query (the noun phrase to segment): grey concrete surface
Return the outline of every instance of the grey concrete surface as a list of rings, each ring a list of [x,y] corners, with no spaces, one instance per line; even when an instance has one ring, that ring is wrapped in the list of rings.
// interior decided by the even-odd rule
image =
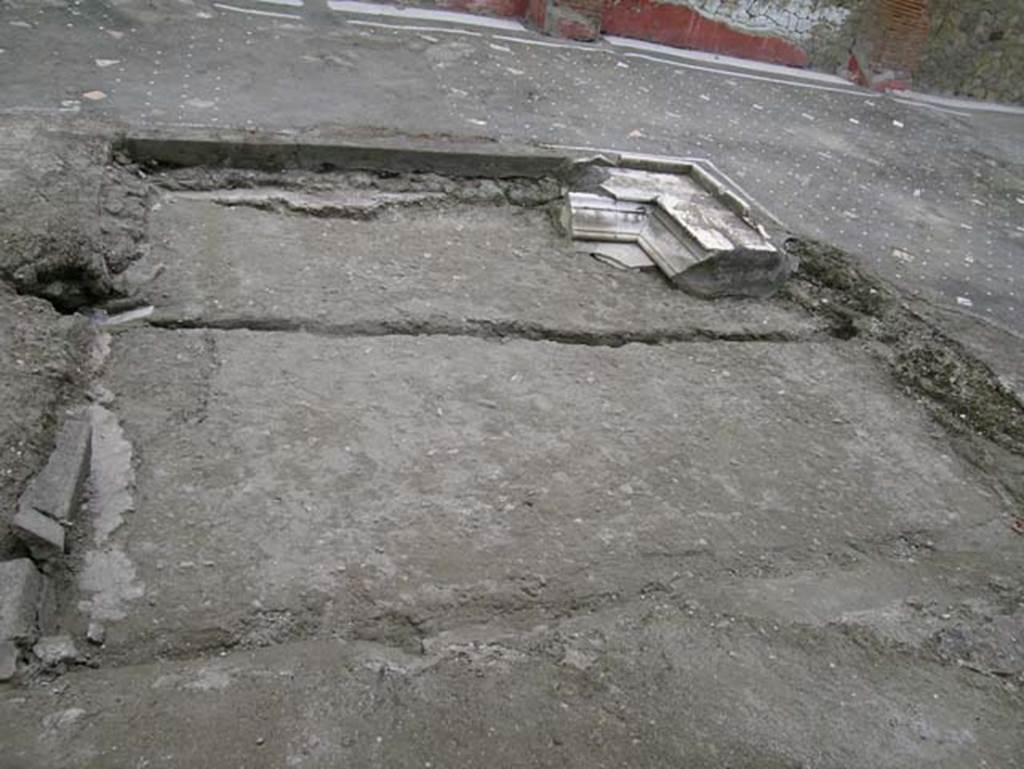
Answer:
[[[315,635],[383,633],[417,633],[482,621],[502,603],[527,613],[600,596],[638,594],[647,584],[709,579],[753,569],[792,569],[858,545],[874,550],[907,534],[951,545],[967,531],[999,526],[1007,511],[997,496],[937,444],[934,431],[914,408],[892,399],[873,370],[827,345],[705,344],[615,349],[537,342],[437,338],[325,339],[304,334],[150,331],[118,334],[106,386],[114,393],[127,434],[143,455],[138,476],[139,510],[118,540],[135,566],[146,595],[106,635],[110,653],[136,660],[163,651],[286,638],[301,628]]]
[[[157,307],[156,322],[260,327],[359,328],[371,333],[424,322],[477,333],[541,330],[565,336],[658,339],[716,337],[811,338],[819,329],[813,321],[783,304],[733,302],[712,303],[687,298],[669,290],[660,275],[623,274],[581,254],[553,222],[551,212],[506,205],[419,206],[387,212],[368,222],[264,211],[164,193],[151,219],[151,268],[165,268],[144,293]]]
[[[7,2],[0,37],[5,73],[0,108],[28,113],[117,116],[138,123],[191,123],[289,129],[327,124],[361,136],[388,134],[474,136],[482,142],[525,141],[626,149],[710,158],[793,229],[837,243],[905,287],[1020,331],[1023,327],[1018,269],[1024,247],[1021,116],[926,105],[821,82],[796,81],[783,75],[699,63],[608,46],[551,47],[532,34],[431,24],[401,30],[402,21],[329,12],[320,1],[279,8],[245,0],[228,6],[295,17],[283,18],[234,12],[203,1],[173,5],[90,0],[66,5]]]
[[[877,651],[848,637],[700,614],[653,595],[645,602],[572,615],[521,634],[439,638],[434,653],[424,658],[372,643],[306,642],[201,660],[86,672],[63,679],[59,685],[0,700],[0,713],[9,729],[5,755],[12,769],[77,767],[172,767],[214,765],[225,769],[275,767],[599,766],[774,767],[812,766],[858,768],[1013,766],[1023,750],[1013,698],[991,681],[977,680],[966,670],[921,663],[912,669],[886,663]],[[808,661],[808,645],[823,648],[821,657]],[[231,713],[231,729],[223,728],[224,713]]]

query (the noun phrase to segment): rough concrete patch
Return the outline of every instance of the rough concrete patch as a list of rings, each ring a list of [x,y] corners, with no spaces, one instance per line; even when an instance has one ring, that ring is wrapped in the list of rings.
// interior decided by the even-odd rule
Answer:
[[[936,639],[961,638],[964,659],[968,648],[989,659],[997,653],[1005,660],[993,670],[1016,671],[1019,667],[1021,639],[991,631],[1008,628],[1020,620],[1016,599],[1021,586],[1020,580],[1000,579],[986,585],[986,579],[1001,557],[1008,566],[1016,563],[1016,555],[1010,547],[999,553],[989,550],[982,552],[970,548],[957,552],[935,544],[910,560],[873,557],[844,567],[738,580],[725,579],[687,591],[687,599],[694,608],[756,622],[768,621],[812,628],[827,628],[847,635],[870,648],[928,656],[934,660],[957,662],[948,649],[937,648]]]
[[[100,235],[110,250],[107,262],[112,273],[119,274],[130,264],[146,252],[147,225],[153,187],[145,173],[131,163],[110,162],[104,169],[104,177],[100,192]]]
[[[224,209],[204,201],[180,200],[153,215],[154,255],[167,267],[146,291],[156,308],[151,323],[170,325],[321,331],[325,335],[435,334],[571,339],[598,344],[711,338],[804,339],[817,333],[818,322],[782,303],[729,301],[711,304],[673,290],[657,275],[615,272],[575,253],[571,242],[561,237],[543,211],[523,207],[460,205],[439,211],[393,210],[366,222],[296,216],[282,217],[250,209]],[[280,259],[281,252],[302,252],[302,262]]]
[[[109,131],[94,126],[91,133],[75,133],[37,121],[4,119],[0,152],[0,163],[7,171],[0,180],[0,278],[22,293],[42,296],[62,310],[71,310],[119,293],[110,268],[119,265],[121,242],[106,231],[107,213],[97,216],[106,179],[105,164],[109,157]]]
[[[0,640],[10,640],[22,643],[31,642],[38,634],[38,616],[46,585],[46,579],[28,558],[0,562]]]
[[[1024,613],[989,618],[987,622],[958,623],[955,627],[945,629],[935,634],[934,643],[936,651],[943,659],[970,667],[981,672],[993,674],[1004,677],[1015,677],[1024,684]]]
[[[848,542],[894,539],[907,530],[937,530],[992,520],[1002,509],[965,467],[936,449],[925,414],[893,397],[872,365],[831,344],[713,344],[601,347],[515,340],[499,342],[441,336],[350,338],[248,331],[196,332],[138,329],[118,335],[104,382],[117,394],[119,412],[139,452],[139,508],[123,543],[149,593],[111,633],[106,650],[116,659],[143,659],[150,653],[185,654],[237,643],[255,645],[331,635],[415,648],[429,630],[498,614],[547,617],[617,600],[684,567],[707,575],[767,568],[764,560],[819,558]],[[215,337],[218,363],[209,374],[205,335]]]
[[[509,204],[527,207],[544,205],[559,200],[562,182],[551,176],[538,177],[483,178],[476,176],[446,176],[434,173],[371,173],[359,171],[312,172],[294,169],[272,172],[249,169],[190,168],[164,170],[150,178],[152,183],[170,191],[211,197],[225,204],[238,203],[267,208],[282,207],[302,213],[324,214],[349,212],[349,218],[369,218],[370,212],[358,213],[374,204],[374,211],[398,204]]]
[[[132,446],[126,438],[115,414],[101,406],[95,405],[89,408],[89,417],[92,423],[92,461],[90,477],[91,488],[89,502],[96,544],[105,545],[112,533],[124,522],[124,517],[134,509],[134,471],[132,465]]]
[[[135,566],[123,551],[112,548],[86,552],[83,567],[79,575],[79,587],[88,597],[79,603],[79,609],[100,622],[124,619],[128,604],[144,595],[144,586],[137,580]]]
[[[895,288],[859,267],[854,259],[833,247],[820,243],[790,239],[786,245],[788,251],[801,260],[797,279],[789,289],[789,296],[812,313],[827,320],[835,336],[844,340],[859,336],[878,343],[874,348],[885,360],[894,376],[915,395],[925,400],[942,423],[955,431],[969,429],[1009,449],[1017,455],[1024,455],[1024,407],[1012,389],[1003,382],[986,363],[944,332],[939,326],[911,310]]]
[[[424,206],[444,201],[447,197],[441,193],[382,193],[374,194],[358,193],[354,194],[300,193],[287,190],[261,189],[257,191],[229,191],[204,194],[195,192],[189,197],[201,199],[208,199],[217,204],[229,207],[246,206],[262,210],[308,215],[316,217],[325,217],[364,220],[372,219],[388,208],[410,206]]]
[[[62,216],[52,219],[46,235],[14,235],[7,238],[6,245],[9,251],[20,254],[22,263],[4,277],[22,293],[38,296],[47,300],[62,311],[72,311],[118,294],[108,266],[108,251],[95,238],[81,231],[81,221]]]

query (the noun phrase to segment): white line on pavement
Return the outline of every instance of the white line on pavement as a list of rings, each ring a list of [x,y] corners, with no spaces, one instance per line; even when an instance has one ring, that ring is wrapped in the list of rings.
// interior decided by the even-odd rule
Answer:
[[[519,37],[499,35],[493,35],[493,39],[531,45],[554,48],[558,48],[575,50],[587,52],[608,53],[614,53],[613,51],[603,48],[579,45],[565,44],[542,41]]]
[[[675,67],[695,70],[725,76],[783,85],[798,88],[837,93],[860,98],[865,98],[868,94],[864,91],[853,87],[845,88],[839,88],[778,78],[773,78],[716,68],[697,65],[635,53],[625,53],[624,57],[641,59],[664,64]]]
[[[890,97],[897,102],[912,107],[927,109],[938,112],[963,117],[971,117],[971,113],[954,110],[928,103],[915,101],[890,94]]]
[[[303,0],[255,0],[259,2],[294,7],[303,7],[304,3]]]
[[[1002,104],[947,97],[910,91],[900,92],[898,96],[894,95],[898,100],[912,102],[919,104],[925,104],[949,110],[956,109],[978,112],[989,112],[1024,116],[1024,107],[1006,104]]]
[[[427,21],[445,22],[512,31],[524,31],[526,27],[514,21],[465,13],[408,7],[404,8],[367,2],[357,2],[353,0],[327,0],[329,10],[347,13],[382,16]]]
[[[346,20],[346,23],[353,25],[399,30],[404,30],[420,32],[434,32],[455,34],[480,37],[482,33],[474,31],[447,27],[426,26],[399,24],[391,24],[358,20]]]
[[[849,82],[840,77],[816,71],[721,55],[712,53],[676,48],[664,45],[614,36],[604,36],[604,40],[616,47],[633,49],[723,67],[728,67],[778,75],[782,77],[828,84],[838,87],[849,87]]]
[[[229,11],[247,14],[269,17],[290,19],[291,20],[302,20],[302,16],[298,15],[241,8],[219,3],[213,3],[213,6],[219,9]]]

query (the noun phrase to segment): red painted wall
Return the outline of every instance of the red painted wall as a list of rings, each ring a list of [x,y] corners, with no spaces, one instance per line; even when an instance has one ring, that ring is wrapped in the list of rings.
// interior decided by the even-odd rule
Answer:
[[[601,18],[601,32],[681,47],[800,67],[808,65],[808,54],[798,46],[783,39],[753,34],[735,29],[720,21],[712,20],[685,6],[649,0],[605,0]],[[593,39],[596,33],[596,13],[601,0],[420,0],[418,4],[452,10],[525,20],[532,27],[552,35],[585,40]],[[585,21],[587,16],[594,16],[590,22]]]
[[[655,0],[609,0],[604,10],[603,29],[607,33],[670,45],[795,66],[807,66],[809,56],[803,49],[782,39],[752,34],[735,29],[722,22],[711,20],[685,6],[660,3]]]
[[[442,9],[502,17],[525,18],[530,0],[436,0],[436,2],[422,4],[434,6]]]

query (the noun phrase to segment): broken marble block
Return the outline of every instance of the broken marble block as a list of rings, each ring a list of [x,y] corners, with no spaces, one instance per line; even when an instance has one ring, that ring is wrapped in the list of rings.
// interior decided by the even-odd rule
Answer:
[[[752,220],[749,206],[710,173],[694,164],[681,164],[675,173],[626,168],[609,168],[598,192],[570,192],[567,197],[565,219],[570,236],[577,241],[603,241],[634,246],[643,252],[675,286],[706,299],[724,296],[767,296],[779,289],[793,269],[789,257],[771,243],[765,230]]]

